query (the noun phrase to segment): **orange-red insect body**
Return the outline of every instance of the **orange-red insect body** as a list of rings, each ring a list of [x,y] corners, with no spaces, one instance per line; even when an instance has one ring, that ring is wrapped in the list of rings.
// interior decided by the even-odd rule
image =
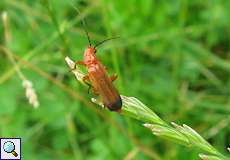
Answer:
[[[85,50],[84,55],[84,59],[85,60],[76,62],[76,64],[81,64],[87,67],[88,73],[83,79],[86,84],[88,84],[93,87],[94,92],[100,95],[102,99],[103,104],[110,110],[113,111],[117,111],[117,112],[121,111],[122,103],[121,97],[115,87],[113,86],[112,81],[113,81],[117,78],[116,76],[108,77],[107,73],[104,66],[97,60],[96,55],[96,48],[100,45],[109,40],[111,40],[119,37],[115,37],[107,39],[106,39],[100,42],[94,46],[91,45],[91,41],[88,33],[85,26],[85,22],[82,18],[81,22],[87,37],[89,43],[89,47]],[[75,7],[74,7],[79,14],[80,14],[80,11]]]
[[[90,46],[85,50],[84,55],[84,59],[83,61],[79,61],[76,63],[85,65],[88,71],[88,75],[85,76],[83,80],[86,82],[88,81],[93,88],[95,92],[99,94],[101,96],[103,104],[110,110],[119,112],[121,109],[122,105],[122,101],[120,96],[117,90],[111,82],[117,78],[116,76],[108,77],[107,72],[105,68],[99,61],[96,56],[96,48],[91,46]]]

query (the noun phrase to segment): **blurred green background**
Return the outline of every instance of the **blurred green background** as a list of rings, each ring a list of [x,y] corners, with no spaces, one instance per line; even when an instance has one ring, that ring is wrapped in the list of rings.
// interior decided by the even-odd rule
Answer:
[[[25,77],[32,82],[40,104],[39,108],[35,109],[28,103],[22,85],[22,81],[14,70],[14,66],[4,52],[0,50],[0,137],[22,137],[23,159],[43,160],[58,159],[116,160],[121,159],[190,160],[198,159],[198,151],[178,145],[173,142],[156,137],[139,122],[102,109],[89,101],[93,94],[87,94],[87,88],[79,84],[70,72],[64,60],[64,56],[68,56],[75,60],[83,59],[83,53],[88,44],[84,30],[80,22],[80,17],[75,10],[73,5],[81,10],[81,17],[85,18],[90,36],[94,43],[113,36],[120,36],[121,38],[104,44],[98,49],[97,56],[108,69],[110,74],[117,73],[119,77],[115,84],[121,94],[136,97],[152,109],[163,119],[168,122],[174,121],[180,124],[184,123],[195,129],[206,139],[221,152],[227,154],[226,147],[230,145],[230,94],[230,1],[226,0],[170,0],[166,1],[154,0],[79,0],[74,1],[50,0],[0,0],[0,12],[6,11],[8,15],[8,26],[4,27],[1,18],[0,33],[0,44],[16,55],[15,60],[20,63],[20,68]],[[4,34],[9,36],[7,42]]]

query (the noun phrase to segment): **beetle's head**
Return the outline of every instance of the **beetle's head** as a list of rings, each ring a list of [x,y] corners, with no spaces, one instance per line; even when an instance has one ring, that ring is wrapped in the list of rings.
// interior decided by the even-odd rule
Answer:
[[[84,55],[84,61],[86,65],[94,64],[96,60],[96,53],[95,55],[96,51],[96,48],[91,46],[90,46],[85,50]]]

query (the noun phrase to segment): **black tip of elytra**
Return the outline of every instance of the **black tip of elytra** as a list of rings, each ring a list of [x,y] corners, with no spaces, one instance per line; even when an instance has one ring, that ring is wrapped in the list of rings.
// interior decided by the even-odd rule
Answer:
[[[116,111],[117,112],[121,110],[122,105],[122,101],[120,97],[119,98],[119,99],[113,103],[112,103],[108,105],[107,106],[110,111]]]

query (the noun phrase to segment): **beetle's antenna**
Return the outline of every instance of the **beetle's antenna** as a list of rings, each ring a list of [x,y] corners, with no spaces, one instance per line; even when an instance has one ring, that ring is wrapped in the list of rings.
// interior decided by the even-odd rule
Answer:
[[[102,41],[96,44],[94,48],[96,48],[100,45],[107,41],[119,38],[121,37],[111,37],[113,38],[109,38]]]
[[[79,10],[76,6],[75,7],[72,0],[71,4],[72,6],[78,13],[79,14],[81,23],[84,29],[84,31],[87,36],[88,42],[89,42],[89,46],[93,46],[92,45],[90,38],[90,37],[86,28],[86,24],[84,18],[81,17],[81,14]]]

